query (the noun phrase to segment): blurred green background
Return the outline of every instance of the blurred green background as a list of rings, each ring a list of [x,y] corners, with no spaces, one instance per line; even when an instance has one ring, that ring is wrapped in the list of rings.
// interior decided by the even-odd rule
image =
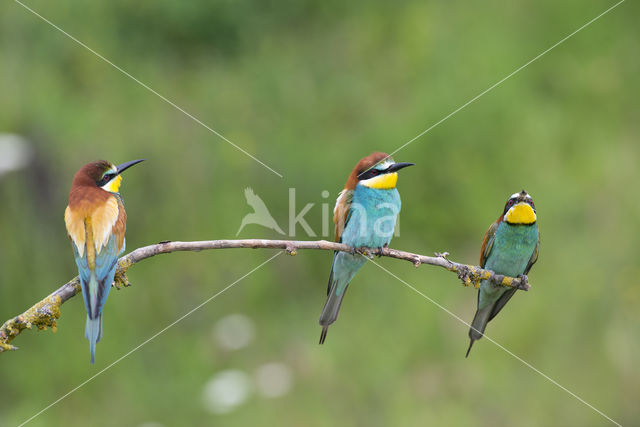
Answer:
[[[251,211],[242,192],[252,186],[283,229],[288,230],[289,188],[296,188],[296,209],[314,203],[305,220],[320,234],[323,203],[330,208],[355,162],[373,150],[392,151],[613,4],[608,1],[447,2],[443,1],[282,1],[236,0],[55,2],[36,0],[25,3],[282,174],[281,179],[10,0],[0,4],[0,132],[21,135],[29,142],[26,166],[0,175],[0,322],[16,315],[77,274],[62,217],[72,176],[82,164],[101,157],[116,163],[143,157],[149,160],[125,173],[122,191],[128,213],[127,250],[160,241],[234,238],[244,216]],[[403,199],[400,233],[391,246],[425,254],[447,250],[455,261],[477,263],[482,236],[511,194],[526,187],[536,201],[542,238],[540,260],[530,273],[532,291],[519,293],[487,329],[488,335],[625,426],[639,423],[640,299],[638,249],[640,243],[638,74],[640,70],[638,4],[625,3],[393,156],[417,164],[401,173],[398,187]],[[226,426],[609,425],[608,421],[485,339],[477,343],[466,361],[467,327],[378,268],[369,264],[357,275],[324,347],[319,345],[317,320],[324,302],[331,254],[302,250],[295,258],[281,255],[33,420],[32,426],[104,425],[161,426],[222,424]],[[143,261],[128,272],[133,287],[112,292],[105,309],[105,334],[92,367],[83,333],[85,312],[80,296],[63,305],[57,333],[26,331],[14,342],[21,350],[0,355],[0,425],[18,425],[276,253],[270,250],[228,250],[166,255]],[[463,288],[454,275],[438,268],[380,258],[379,263],[468,322],[474,316],[476,291]],[[249,224],[239,237],[281,238],[277,232]],[[298,226],[295,238],[315,239]]]

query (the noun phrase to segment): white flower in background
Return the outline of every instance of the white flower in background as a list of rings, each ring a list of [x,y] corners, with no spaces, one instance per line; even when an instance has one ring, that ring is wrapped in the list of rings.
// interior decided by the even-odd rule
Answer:
[[[0,134],[0,176],[7,172],[21,169],[27,165],[32,156],[32,150],[29,142],[23,136],[12,134]]]
[[[251,389],[251,384],[249,376],[243,372],[238,370],[226,370],[218,373],[211,378],[205,385],[203,391],[203,403],[205,408],[209,411],[216,414],[227,413],[246,402],[249,397]]]
[[[255,335],[255,330],[253,322],[250,318],[242,314],[234,314],[223,317],[215,323],[213,332],[216,340],[221,347],[228,350],[237,350],[245,347],[251,343]]]
[[[256,383],[258,390],[263,396],[273,398],[282,396],[286,394],[291,390],[293,383],[293,376],[291,368],[287,365],[282,363],[268,363],[259,367],[256,373]]]

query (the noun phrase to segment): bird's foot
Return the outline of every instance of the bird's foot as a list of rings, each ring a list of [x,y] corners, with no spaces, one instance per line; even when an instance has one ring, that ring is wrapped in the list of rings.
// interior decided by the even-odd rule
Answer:
[[[519,275],[515,277],[520,280],[520,283],[517,287],[518,289],[527,290],[531,287],[530,286],[528,282],[528,276],[526,275]]]
[[[435,256],[439,258],[444,258],[446,259],[450,254],[448,252],[444,252],[440,253],[441,252],[435,252]]]
[[[121,290],[121,286],[127,287],[131,286],[131,284],[128,279],[126,272],[122,271],[123,272],[116,272],[114,279],[113,285],[117,290]]]
[[[458,277],[462,282],[463,286],[467,287],[473,284],[477,288],[479,288],[479,282],[475,283],[472,279],[472,275],[474,274],[472,267],[464,265],[460,265],[457,271]]]
[[[385,249],[388,249],[388,244],[384,244],[382,247],[378,247],[375,255],[379,258],[383,256],[383,253]]]
[[[287,245],[285,249],[286,253],[291,256],[295,256],[297,254],[297,250],[296,250],[295,246],[291,245]]]
[[[418,268],[422,264],[422,260],[420,256],[419,255],[415,255],[411,261],[413,263],[414,267]]]
[[[373,259],[373,254],[370,253],[368,248],[364,246],[356,248],[354,250],[356,254],[359,254],[370,259]]]

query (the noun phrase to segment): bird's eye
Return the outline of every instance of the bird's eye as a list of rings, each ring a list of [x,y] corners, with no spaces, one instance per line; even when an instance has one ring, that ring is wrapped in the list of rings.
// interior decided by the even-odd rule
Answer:
[[[109,173],[110,174],[105,174],[101,180],[100,181],[100,186],[103,186],[114,178],[115,174]]]
[[[370,172],[371,175],[374,176],[378,175],[379,171],[376,169],[371,169]]]

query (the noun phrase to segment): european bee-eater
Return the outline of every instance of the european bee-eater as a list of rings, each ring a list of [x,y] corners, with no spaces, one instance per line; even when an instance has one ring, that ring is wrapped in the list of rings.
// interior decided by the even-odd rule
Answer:
[[[523,189],[522,192],[513,194],[507,201],[502,215],[493,223],[485,234],[481,249],[480,266],[496,273],[514,277],[526,275],[538,258],[539,248],[539,234],[535,206],[531,196]],[[467,357],[474,342],[482,337],[488,322],[496,316],[514,294],[517,289],[503,287],[485,280],[479,285],[477,310],[469,332],[470,344],[465,357]]]
[[[335,241],[357,248],[379,248],[389,245],[394,231],[397,217],[401,207],[400,197],[396,187],[398,176],[397,171],[413,164],[409,163],[396,163],[385,153],[375,152],[360,160],[355,166],[338,198],[334,209]],[[366,261],[364,255],[335,251],[328,286],[328,296],[319,320],[322,330],[320,338],[320,345],[325,341],[328,328],[337,318],[342,300],[350,281]]]
[[[119,191],[122,179],[121,174],[124,170],[144,160],[135,160],[116,166],[106,161],[97,161],[85,165],[74,176],[69,196],[69,203],[65,211],[65,222],[67,231],[71,241],[78,270],[87,314],[85,337],[90,341],[91,363],[94,363],[96,343],[102,338],[102,311],[115,276],[118,257],[125,249],[126,212]]]

